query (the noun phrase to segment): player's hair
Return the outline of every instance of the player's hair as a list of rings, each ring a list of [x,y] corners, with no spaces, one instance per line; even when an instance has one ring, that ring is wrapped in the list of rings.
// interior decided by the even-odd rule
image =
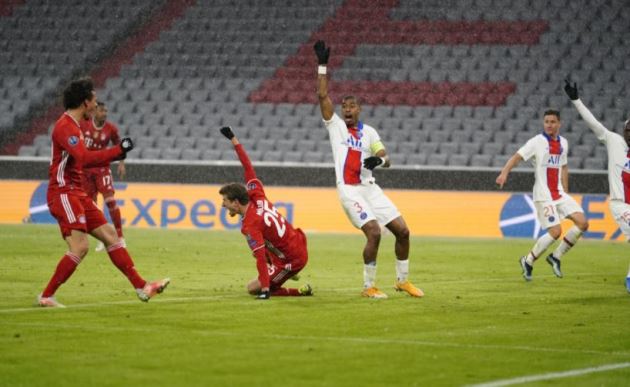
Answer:
[[[65,109],[74,109],[79,107],[86,100],[91,100],[94,91],[94,87],[92,79],[88,77],[72,80],[63,91],[63,104]]]
[[[342,103],[350,99],[355,101],[357,105],[361,106],[361,100],[357,97],[354,95],[346,95],[342,97]]]
[[[555,115],[559,121],[561,119],[559,111],[554,109],[549,109],[544,112],[543,116],[551,115]]]
[[[239,204],[245,205],[249,203],[249,197],[245,186],[239,183],[230,183],[225,185],[220,189],[219,193],[226,196],[229,201],[238,200]]]

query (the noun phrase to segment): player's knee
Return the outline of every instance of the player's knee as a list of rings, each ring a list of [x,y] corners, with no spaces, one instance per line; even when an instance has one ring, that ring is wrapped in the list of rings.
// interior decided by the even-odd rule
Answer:
[[[89,243],[87,239],[84,241],[82,241],[78,243],[74,246],[73,252],[81,258],[84,258],[87,254],[89,250]]]
[[[365,233],[368,240],[368,241],[375,242],[375,243],[380,242],[381,236],[381,232],[380,228],[372,228],[368,230]]]
[[[583,232],[584,232],[588,231],[589,227],[589,223],[588,220],[585,219],[577,225],[579,229]]]
[[[548,234],[553,238],[557,240],[560,236],[562,231],[560,226],[555,226],[548,229]]]
[[[408,228],[406,226],[401,229],[397,231],[395,235],[397,239],[402,240],[408,240],[410,236],[410,232]]]
[[[107,201],[107,206],[109,210],[115,210],[117,208],[117,204],[116,200],[110,200],[112,201]]]
[[[381,230],[380,227],[376,221],[370,221],[363,226],[362,229],[368,241],[372,241],[376,242],[380,241],[381,234]]]
[[[260,293],[260,287],[257,280],[256,280],[249,282],[247,285],[247,292],[251,295],[256,295]]]

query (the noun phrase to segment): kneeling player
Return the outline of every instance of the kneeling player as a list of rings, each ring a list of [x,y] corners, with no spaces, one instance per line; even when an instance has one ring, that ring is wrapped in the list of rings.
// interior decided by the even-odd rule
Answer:
[[[224,127],[219,131],[231,141],[244,169],[246,187],[238,183],[233,183],[223,186],[219,192],[223,198],[222,206],[229,211],[230,216],[242,215],[242,231],[255,257],[259,276],[248,283],[247,288],[250,294],[257,295],[257,299],[268,299],[271,295],[278,296],[312,296],[312,287],[307,284],[298,289],[281,287],[285,281],[297,275],[307,264],[308,256],[306,238],[301,229],[296,229],[283,217],[266,197],[262,183],[257,177],[249,158],[230,127]]]

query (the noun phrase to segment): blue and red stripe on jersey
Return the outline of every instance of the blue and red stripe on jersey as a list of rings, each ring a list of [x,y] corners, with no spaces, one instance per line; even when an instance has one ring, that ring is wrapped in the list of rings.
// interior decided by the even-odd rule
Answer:
[[[546,173],[547,175],[547,186],[551,194],[552,200],[556,200],[561,198],[562,196],[559,191],[558,186],[559,186],[560,170],[560,156],[563,150],[561,146],[561,137],[559,136],[555,139],[543,132],[543,134],[547,140],[549,144],[549,153],[552,157],[557,156],[558,167],[547,167]]]
[[[349,145],[343,169],[343,174],[344,184],[360,184],[361,180],[362,152],[354,148],[351,143]],[[360,148],[360,141],[363,135],[362,132],[363,124],[360,120],[357,127],[347,128],[350,135],[347,139],[348,142],[356,141],[356,145]]]

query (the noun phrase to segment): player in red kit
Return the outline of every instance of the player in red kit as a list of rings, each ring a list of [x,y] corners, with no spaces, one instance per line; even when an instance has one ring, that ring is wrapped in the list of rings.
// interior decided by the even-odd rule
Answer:
[[[98,192],[102,195],[117,233],[119,240],[125,245],[122,229],[122,225],[120,209],[114,196],[115,192],[113,185],[113,178],[109,163],[103,166],[91,168],[84,168],[85,184],[85,188],[87,195],[97,202]],[[99,101],[92,118],[81,121],[81,131],[83,132],[85,145],[90,150],[99,150],[107,148],[110,144],[115,145],[120,144],[119,130],[116,126],[107,120],[107,115],[108,111],[105,103]],[[121,160],[118,164],[118,176],[123,178],[126,172],[124,161]],[[100,241],[95,251],[100,251],[104,250],[104,244]]]
[[[244,169],[246,187],[238,183],[233,183],[223,186],[219,192],[223,198],[222,206],[229,211],[230,216],[242,215],[242,226],[241,231],[246,238],[255,258],[258,272],[258,277],[249,282],[247,286],[248,292],[260,299],[267,299],[271,296],[312,296],[312,288],[307,284],[298,289],[281,287],[285,281],[293,277],[303,269],[307,263],[308,257],[306,238],[302,230],[294,228],[277,210],[267,198],[261,181],[257,177],[249,158],[230,127],[224,127],[219,131],[231,141]]]
[[[146,302],[156,294],[161,293],[171,280],[167,279],[148,283],[137,273],[134,264],[125,247],[119,240],[113,227],[108,224],[102,212],[85,192],[83,186],[83,168],[107,165],[112,161],[123,158],[134,147],[130,138],[123,138],[119,145],[96,151],[90,151],[85,147],[79,121],[90,118],[96,107],[96,96],[91,78],[83,78],[71,82],[63,92],[64,113],[57,121],[52,132],[52,155],[49,171],[49,182],[47,194],[47,202],[50,212],[57,221],[62,235],[68,246],[68,250],[60,260],[52,277],[43,292],[37,298],[37,305],[44,307],[64,307],[54,297],[55,291],[70,277],[86,255],[89,248],[87,232],[104,243],[109,256],[114,265],[127,277],[134,287],[139,298]]]

